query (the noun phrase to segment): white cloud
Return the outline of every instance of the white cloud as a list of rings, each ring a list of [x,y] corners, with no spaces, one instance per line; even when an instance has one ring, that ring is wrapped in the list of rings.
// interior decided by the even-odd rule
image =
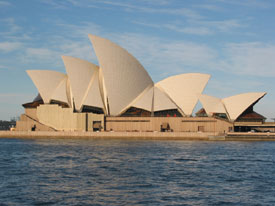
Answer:
[[[229,44],[225,47],[224,51],[224,55],[227,56],[223,62],[224,69],[229,72],[243,75],[264,76],[268,77],[269,76],[275,76],[275,45],[262,43],[258,42],[248,43]]]
[[[177,15],[184,16],[191,19],[201,19],[202,17],[200,14],[195,11],[191,9],[183,8],[161,8],[153,8],[140,6],[127,4],[116,3],[112,2],[108,2],[104,1],[106,3],[110,3],[110,4],[123,7],[127,9],[126,11],[138,11],[146,13],[155,13],[173,15]]]
[[[62,1],[48,0],[40,0],[42,3],[50,5],[52,8],[59,9],[67,9],[66,1]]]
[[[225,0],[216,0],[216,2],[221,2],[226,4],[230,4],[246,7],[252,7],[265,9],[269,8],[273,8],[273,4],[268,2],[269,1],[255,0],[241,0],[243,1],[237,0],[229,0],[231,1]],[[271,0],[270,2],[272,2]]]
[[[216,5],[212,4],[200,4],[198,5],[194,5],[195,8],[199,8],[208,10],[213,11],[221,11],[224,9]]]
[[[186,8],[168,8],[170,7],[166,6],[172,2],[169,0],[158,0],[160,1],[154,0],[143,0],[139,2],[138,3],[148,4],[144,6],[137,5],[137,1],[132,2],[132,3],[128,0],[126,4],[125,1],[121,1],[101,0],[95,0],[83,1],[85,2],[81,1],[72,0],[62,1],[62,3],[56,3],[56,1],[49,0],[42,0],[42,2],[49,4],[55,7],[56,8],[65,8],[68,3],[72,5],[72,6],[83,7],[90,7],[104,9],[114,9],[114,7],[120,8],[127,12],[134,12],[153,13],[153,14],[157,13],[162,14],[177,15],[184,16],[191,19],[197,19],[202,18],[202,16],[194,10]]]
[[[209,35],[214,33],[208,28],[206,27],[188,27],[182,28],[172,25],[167,25],[167,28],[171,30],[179,32],[188,34],[203,35]]]
[[[10,52],[16,50],[17,50],[22,47],[22,44],[19,42],[0,42],[0,52],[4,52],[5,53]]]
[[[62,27],[64,32],[64,35],[68,37],[75,37],[79,39],[79,38],[83,38],[88,39],[88,34],[96,34],[101,32],[101,27],[98,25],[92,22],[82,22],[79,24],[78,25],[70,24],[62,22],[59,22],[55,25]],[[64,36],[63,37],[64,39]]]
[[[18,59],[24,64],[33,63],[35,63],[40,66],[44,64],[48,66],[51,65],[53,65],[53,67],[59,67],[61,62],[61,53],[58,51],[52,48],[25,48],[23,53],[19,55]],[[51,69],[55,69],[57,68],[53,68]]]
[[[244,27],[245,25],[240,23],[240,21],[235,19],[228,19],[230,20],[213,21],[197,21],[193,22],[199,25],[202,25],[209,28],[212,28],[221,32],[225,32],[232,31],[234,29]]]
[[[34,58],[43,59],[52,59],[52,58],[55,54],[56,52],[52,50],[45,48],[27,48],[26,50],[26,54]]]
[[[93,34],[97,35],[97,34],[101,33],[101,27],[98,25],[91,22],[83,22],[79,25],[67,24],[63,22],[55,24],[60,27],[61,27],[64,32],[64,34],[59,36],[52,36],[48,41],[48,46],[55,51],[56,54],[59,53],[59,56],[64,55],[72,56],[76,57],[97,63],[97,60],[91,43],[88,37],[88,34]]]
[[[133,21],[133,23],[153,28],[169,30],[181,33],[189,34],[202,35],[209,35],[214,33],[206,27],[198,26],[199,27],[191,26],[185,26],[174,24],[152,24],[143,22]]]
[[[143,2],[147,4],[154,5],[167,5],[173,2],[171,1],[173,0],[141,0],[139,1]]]
[[[0,34],[2,38],[8,38],[13,37],[13,35],[17,34],[21,29],[22,28],[15,23],[15,19],[13,18],[3,18],[5,19],[0,19],[0,23],[1,29]]]
[[[0,7],[3,6],[11,6],[11,3],[6,1],[0,1]]]
[[[60,50],[63,51],[62,55],[71,56],[87,60],[92,62],[95,64],[97,64],[97,60],[94,52],[93,51],[92,46],[89,41],[88,38],[85,43],[81,42],[74,42],[68,41],[68,43],[64,43],[61,45],[60,46]]]
[[[188,20],[187,23],[174,23],[157,24],[145,22],[135,21],[133,21],[133,23],[144,26],[159,29],[165,30],[169,30],[181,33],[199,35],[212,35],[221,32],[232,32],[236,29],[241,28],[247,26],[234,19],[218,21],[207,21],[198,19],[194,20],[195,19],[191,20]]]

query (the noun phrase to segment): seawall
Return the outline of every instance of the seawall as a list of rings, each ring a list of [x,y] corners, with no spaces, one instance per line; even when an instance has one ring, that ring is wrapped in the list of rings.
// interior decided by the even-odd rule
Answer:
[[[94,139],[118,139],[151,140],[209,140],[209,136],[215,134],[211,133],[196,133],[190,132],[186,133],[180,132],[86,132],[74,131],[70,132],[60,131],[7,131],[0,131],[0,138],[30,138],[34,139],[39,138],[71,138]]]
[[[33,139],[56,138],[72,139],[76,138],[81,139],[117,139],[140,140],[195,140],[199,141],[201,140],[206,141],[210,140],[211,141],[275,141],[275,133],[228,133],[225,135],[220,135],[216,133],[190,132],[97,132],[65,131],[17,131],[0,131],[0,138],[26,138]]]

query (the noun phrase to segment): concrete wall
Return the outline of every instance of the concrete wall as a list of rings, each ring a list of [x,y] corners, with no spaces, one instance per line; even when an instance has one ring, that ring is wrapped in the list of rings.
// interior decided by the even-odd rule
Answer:
[[[25,108],[25,114],[29,117],[33,119],[38,121],[36,113],[37,113],[37,109],[35,108]]]
[[[74,113],[71,108],[63,108],[57,105],[51,104],[45,104],[37,107],[37,109],[26,109],[26,114],[21,116],[21,120],[17,122],[16,131],[30,131],[34,124],[36,124],[36,130],[47,131],[54,129],[60,131],[93,131],[94,124],[100,122],[103,131],[105,126],[107,131],[130,132],[141,131],[145,132],[156,131],[161,131],[161,125],[168,123],[172,132],[201,132],[228,133],[233,126],[232,123],[211,117],[107,117],[104,123],[104,115],[100,114],[86,113]]]
[[[87,130],[89,131],[93,131],[93,121],[100,121],[102,122],[102,126],[104,126],[104,115],[95,114],[91,113],[74,113],[72,109],[70,108],[63,108],[57,105],[51,104],[48,105],[44,104],[46,105],[41,105],[37,107],[37,117],[39,121],[43,124],[47,125],[56,129],[56,130],[63,131],[86,131],[86,122],[87,124]]]
[[[210,117],[106,117],[106,130],[109,131],[111,130],[116,131],[160,131],[162,123],[168,123],[171,129],[175,132],[199,132],[197,131],[206,132],[214,132],[223,133],[229,131],[230,127],[233,127],[231,123],[223,120],[217,119]]]
[[[54,131],[54,129],[40,123],[29,117],[25,114],[23,114],[20,116],[20,120],[16,122],[16,125],[15,130],[18,131],[31,131],[34,126],[35,126],[35,131]]]

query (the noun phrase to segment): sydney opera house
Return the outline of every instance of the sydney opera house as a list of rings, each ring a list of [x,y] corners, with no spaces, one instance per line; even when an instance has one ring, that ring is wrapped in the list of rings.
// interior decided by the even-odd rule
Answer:
[[[62,56],[66,70],[66,74],[55,71],[43,70],[27,70],[28,74],[38,91],[37,97],[31,102],[23,104],[25,112],[17,123],[16,130],[21,131],[31,130],[52,131],[145,131],[206,132],[248,131],[264,124],[265,117],[253,111],[253,107],[259,100],[265,96],[266,92],[256,92],[240,94],[222,99],[207,95],[202,93],[211,75],[198,73],[189,73],[168,77],[155,84],[140,62],[123,48],[108,40],[94,35],[89,36],[98,59],[99,65],[74,57]],[[194,109],[199,100],[203,108],[194,114]]]

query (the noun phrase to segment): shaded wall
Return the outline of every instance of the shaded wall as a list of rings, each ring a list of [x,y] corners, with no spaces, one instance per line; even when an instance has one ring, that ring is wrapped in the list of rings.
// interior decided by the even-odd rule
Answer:
[[[30,117],[25,114],[23,114],[20,116],[20,120],[16,122],[16,125],[15,130],[18,131],[32,131],[32,130],[35,126],[35,131],[55,131],[54,129],[48,126],[44,125]]]
[[[169,124],[169,128],[175,132],[218,132],[222,133],[230,131],[233,127],[232,123],[222,120],[210,117],[106,117],[106,130],[109,131],[113,130],[114,131],[161,131],[161,126],[167,123]]]
[[[37,109],[37,117],[41,123],[52,127],[56,129],[56,130],[67,131],[93,131],[93,122],[101,122],[102,127],[104,127],[104,115],[100,114],[86,113],[74,113],[72,109],[70,108],[63,108],[57,105],[40,105]]]
[[[31,131],[35,127],[35,131],[52,131],[56,130],[61,131],[93,131],[95,126],[100,125],[103,130],[104,128],[104,115],[99,114],[87,113],[74,113],[71,108],[62,108],[61,106],[54,104],[44,104],[34,108],[25,108],[25,114],[22,114],[19,121],[17,121],[16,126],[16,131]]]

